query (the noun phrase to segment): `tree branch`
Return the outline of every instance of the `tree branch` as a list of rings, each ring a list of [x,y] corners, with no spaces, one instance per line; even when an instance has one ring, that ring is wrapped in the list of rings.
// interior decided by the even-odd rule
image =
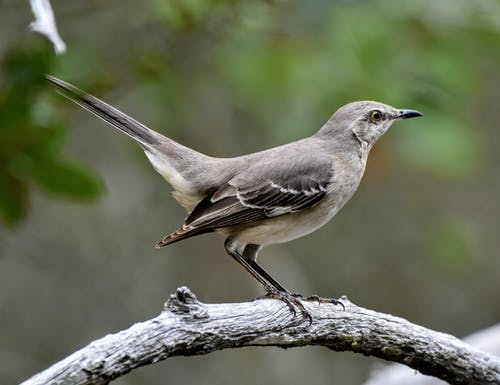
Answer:
[[[283,301],[263,299],[245,303],[221,304],[201,304],[187,287],[180,287],[168,300],[162,313],[153,319],[133,325],[128,329],[102,338],[93,342],[42,372],[25,381],[21,385],[90,384],[106,384],[138,367],[160,361],[172,356],[185,356],[206,354],[221,349],[249,346],[277,346],[285,348],[309,345],[320,345],[336,351],[350,351],[404,364],[425,374],[433,375],[452,384],[500,384],[500,359],[482,352],[449,335],[433,331],[411,323],[400,318],[359,307],[342,298],[345,309],[337,305],[312,302],[303,302],[313,319],[312,323],[297,310],[295,317]]]
[[[374,369],[370,377],[363,385],[398,385],[402,384],[409,385],[443,385],[442,381],[436,378],[417,374],[408,367],[395,363],[391,365],[387,365],[383,368],[379,367]],[[463,339],[464,342],[489,354],[493,355],[500,356],[500,323],[482,330],[477,331]]]

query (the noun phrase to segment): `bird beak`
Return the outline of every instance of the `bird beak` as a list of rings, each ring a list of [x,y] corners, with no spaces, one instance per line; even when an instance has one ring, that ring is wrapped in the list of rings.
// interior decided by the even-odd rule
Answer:
[[[415,110],[407,109],[400,109],[402,110],[398,110],[398,114],[394,117],[397,119],[406,119],[410,118],[423,116],[424,115],[420,112]]]

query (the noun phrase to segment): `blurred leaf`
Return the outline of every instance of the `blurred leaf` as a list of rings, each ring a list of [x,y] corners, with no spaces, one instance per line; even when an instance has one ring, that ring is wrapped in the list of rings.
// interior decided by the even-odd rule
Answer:
[[[46,74],[50,66],[52,55],[46,44],[33,44],[27,46],[11,49],[2,60],[2,66],[4,86],[10,87],[12,92],[31,89],[36,87],[40,87],[45,84],[45,79],[41,75]],[[26,94],[28,97],[34,94]]]
[[[75,163],[55,158],[49,154],[47,157],[39,157],[35,159],[27,157],[17,163],[18,170],[25,176],[33,180],[47,191],[62,196],[74,199],[83,200],[89,200],[97,198],[103,190],[102,184],[94,173],[85,167]]]
[[[98,178],[85,167],[61,158],[60,151],[64,142],[66,130],[63,124],[43,97],[43,93],[48,87],[43,75],[49,72],[52,54],[48,44],[38,45],[17,46],[6,54],[1,62],[0,115],[0,216],[7,225],[14,225],[22,219],[27,211],[29,199],[29,189],[31,182],[35,182],[50,193],[79,200],[89,200],[97,197],[102,190],[102,185]]]
[[[0,216],[5,224],[12,226],[22,219],[26,213],[28,204],[27,203],[27,186],[19,179],[7,174],[0,172]]]
[[[153,3],[158,14],[164,17],[170,25],[178,29],[182,29],[187,30],[195,27],[205,18],[210,14],[224,9],[225,6],[230,5],[235,1],[231,0],[172,0],[168,1],[158,0],[154,0]]]

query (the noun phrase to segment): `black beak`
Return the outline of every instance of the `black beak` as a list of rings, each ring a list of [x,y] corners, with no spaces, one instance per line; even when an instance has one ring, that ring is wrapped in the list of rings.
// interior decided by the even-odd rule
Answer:
[[[396,119],[406,119],[410,118],[423,116],[424,115],[420,112],[415,110],[407,109],[400,109],[402,110],[398,110],[398,114],[396,117]]]

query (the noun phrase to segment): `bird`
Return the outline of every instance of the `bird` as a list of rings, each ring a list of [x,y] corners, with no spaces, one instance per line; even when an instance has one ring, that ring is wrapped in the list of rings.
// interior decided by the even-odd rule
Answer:
[[[129,136],[139,144],[153,167],[173,188],[172,197],[188,212],[184,222],[177,230],[165,236],[156,245],[157,249],[194,236],[212,232],[222,233],[226,238],[224,244],[226,252],[260,283],[266,291],[266,297],[279,299],[285,302],[295,314],[295,306],[308,315],[300,301],[303,297],[286,289],[256,261],[258,254],[264,246],[287,242],[311,233],[326,224],[351,198],[359,185],[365,170],[370,149],[396,121],[423,116],[421,112],[410,109],[398,109],[383,103],[372,101],[357,101],[341,106],[316,133],[306,138],[266,150],[231,158],[211,157],[181,144],[151,129],[107,103],[54,76],[46,75],[48,82],[64,96]],[[324,300],[316,295],[305,299]],[[336,299],[328,299],[334,303],[342,303]]]

